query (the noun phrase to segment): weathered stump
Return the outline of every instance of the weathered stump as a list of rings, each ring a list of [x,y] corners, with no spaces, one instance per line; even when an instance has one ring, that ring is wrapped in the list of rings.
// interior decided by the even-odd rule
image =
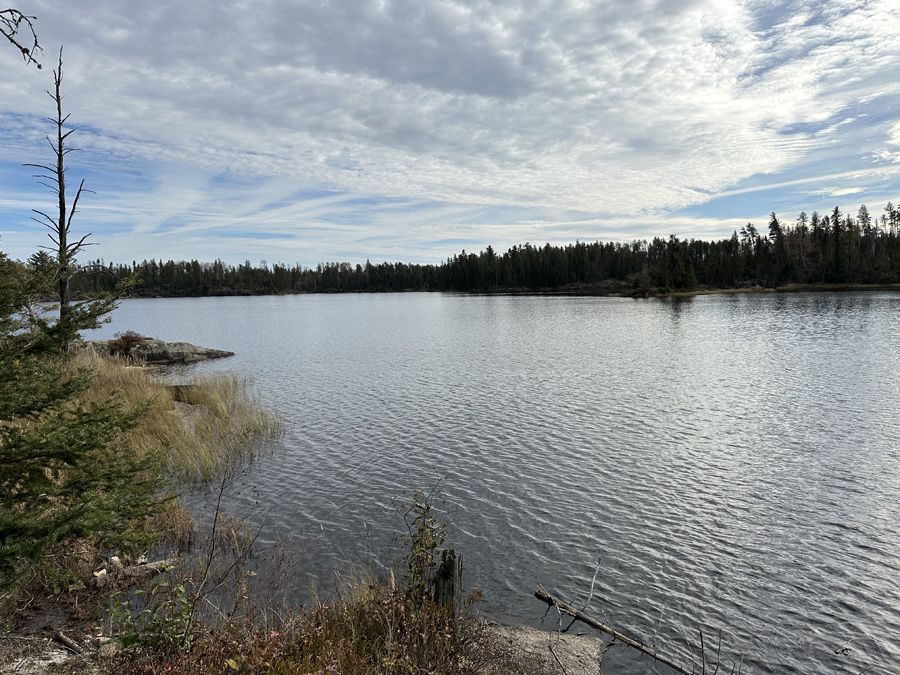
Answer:
[[[461,609],[462,567],[462,555],[457,555],[453,549],[443,549],[441,557],[441,562],[435,575],[434,586],[434,599],[437,605],[452,605],[455,613],[459,613]]]

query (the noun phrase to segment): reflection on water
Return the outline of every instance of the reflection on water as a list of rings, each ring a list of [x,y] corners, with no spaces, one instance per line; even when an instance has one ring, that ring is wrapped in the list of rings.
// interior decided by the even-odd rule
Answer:
[[[389,507],[392,496],[443,478],[442,494],[452,512],[451,543],[465,554],[467,583],[485,589],[484,611],[539,626],[543,606],[530,595],[540,584],[572,601],[586,596],[598,557],[603,560],[590,612],[690,662],[683,635],[723,633],[723,655],[744,654],[744,673],[891,671],[900,661],[898,446],[900,419],[900,296],[888,293],[840,294],[730,295],[650,300],[603,298],[498,297],[419,294],[146,300],[124,302],[103,335],[127,329],[237,352],[233,359],[200,365],[201,370],[233,369],[253,375],[264,399],[281,410],[289,424],[286,455],[254,467],[249,480],[261,489],[270,538],[290,537],[307,553],[301,573],[326,586],[333,568],[366,555],[365,522],[373,533],[375,551],[389,544],[400,523]],[[604,663],[609,674],[653,671],[650,664],[614,646]]]

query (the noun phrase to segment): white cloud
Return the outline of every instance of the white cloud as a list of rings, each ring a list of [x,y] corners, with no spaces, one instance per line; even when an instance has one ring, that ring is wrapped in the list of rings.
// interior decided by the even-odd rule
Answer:
[[[838,197],[866,192],[864,187],[847,187],[843,188],[833,187],[826,187],[821,189],[809,192],[809,194],[817,194],[832,197]]]
[[[114,213],[142,237],[169,230],[172,222],[193,233],[256,227],[277,235],[317,226],[349,245],[348,233],[335,224],[350,197],[317,204],[288,204],[259,218],[257,211],[265,202],[284,200],[301,187],[430,203],[441,216],[438,239],[455,235],[452,211],[487,206],[575,211],[631,222],[625,216],[655,219],[733,188],[752,175],[791,172],[813,156],[821,163],[857,152],[843,140],[861,126],[880,142],[865,150],[884,164],[898,161],[883,146],[900,138],[896,109],[868,119],[849,108],[900,98],[895,70],[900,54],[900,17],[889,0],[797,0],[785,3],[728,0],[546,1],[524,4],[507,0],[361,0],[240,2],[196,0],[190,3],[82,0],[61,4],[35,0],[32,7],[50,67],[55,43],[66,42],[66,102],[82,132],[78,137],[86,170],[112,164],[131,168],[145,178],[144,192],[102,190],[95,213]],[[0,85],[0,145],[6,158],[16,162],[34,149],[48,104],[40,89],[47,76],[23,67],[8,50],[0,55],[4,78]],[[365,228],[389,241],[393,230],[373,215]],[[230,177],[232,192],[214,187],[216,175]],[[532,231],[520,223],[503,225],[521,238]]]
[[[893,125],[888,132],[888,137],[887,142],[893,145],[900,145],[900,121],[899,121]]]

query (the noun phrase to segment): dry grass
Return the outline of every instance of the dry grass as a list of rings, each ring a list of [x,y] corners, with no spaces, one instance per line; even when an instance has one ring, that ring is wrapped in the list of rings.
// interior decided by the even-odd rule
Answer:
[[[169,555],[182,556],[192,551],[196,543],[197,533],[197,526],[189,509],[178,500],[169,501],[169,507],[153,517],[149,527],[154,531],[162,533],[165,541],[163,548]]]
[[[162,454],[165,460],[162,470],[181,480],[185,489],[234,469],[254,454],[282,430],[278,417],[264,409],[250,392],[247,382],[231,376],[198,377],[190,384],[190,404],[176,404],[173,389],[155,380],[149,370],[129,366],[125,361],[86,350],[59,364],[72,376],[88,373],[92,375],[90,386],[72,401],[75,406],[103,405],[112,399],[125,408],[146,405],[147,409],[137,426],[122,439],[125,450],[141,458],[149,453]],[[21,580],[22,586],[54,595],[75,579],[90,579],[93,566],[101,562],[94,541],[64,541],[44,556],[42,565],[29,570],[33,574]],[[167,539],[172,550],[180,554],[190,551],[195,544],[196,528],[189,511],[176,499],[162,503],[163,508],[135,527],[149,541]],[[37,423],[27,417],[7,423],[20,426]],[[0,601],[13,601],[15,594],[2,596]],[[0,606],[0,614],[7,615],[7,607]]]
[[[113,402],[127,409],[140,406],[146,409],[137,426],[121,439],[123,448],[139,457],[162,454],[165,460],[160,468],[187,490],[199,483],[230,475],[247,460],[273,446],[270,442],[282,432],[281,418],[265,409],[254,395],[247,381],[230,375],[197,376],[178,390],[154,379],[152,371],[130,366],[125,361],[86,350],[59,364],[73,377],[90,373],[90,386],[73,399],[71,405],[86,408]],[[93,541],[69,540],[57,545],[44,556],[42,565],[33,567],[17,588],[0,596],[0,617],[8,618],[8,627],[20,631],[15,637],[0,641],[0,670],[14,658],[46,614],[52,614],[57,622],[76,635],[85,624],[103,616],[110,605],[109,594],[136,582],[125,580],[100,587],[93,583],[93,574],[111,552],[97,547]],[[135,526],[150,533],[148,540],[167,538],[172,549],[186,556],[196,549],[197,530],[190,513],[178,500],[170,499],[164,508]],[[252,535],[243,523],[222,517],[215,548],[235,552],[252,550]],[[243,577],[223,563],[214,571],[221,577],[231,573],[240,583],[232,584],[229,600],[236,601],[235,590],[250,590]],[[27,417],[8,423],[16,426],[36,423]],[[130,564],[126,555],[119,551],[123,563]],[[185,573],[196,574],[196,568],[190,567]]]
[[[86,350],[74,356],[69,365],[73,372],[82,369],[95,373],[91,386],[80,398],[81,403],[102,403],[114,395],[126,408],[152,401],[138,428],[129,435],[128,446],[135,453],[142,454],[161,448],[165,450],[168,468],[180,477],[193,481],[207,481],[253,457],[270,440],[282,433],[283,424],[279,417],[263,407],[252,393],[246,380],[231,375],[219,374],[194,377],[178,397],[183,400],[177,403],[173,388],[154,380],[150,372],[142,368],[129,367],[121,360]]]

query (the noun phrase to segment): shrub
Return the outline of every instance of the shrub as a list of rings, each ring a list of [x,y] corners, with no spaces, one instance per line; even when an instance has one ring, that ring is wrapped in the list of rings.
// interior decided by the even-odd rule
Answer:
[[[113,355],[129,355],[133,347],[138,346],[153,338],[140,335],[138,332],[128,330],[114,334],[115,340],[110,341],[110,350]]]
[[[445,541],[447,522],[438,522],[430,500],[431,494],[427,495],[420,491],[415,491],[411,497],[411,504],[401,504],[399,508],[403,516],[408,531],[402,535],[408,549],[404,558],[401,562],[405,564],[404,579],[407,594],[412,601],[420,605],[428,598],[432,597],[437,569],[436,555],[439,546]]]

